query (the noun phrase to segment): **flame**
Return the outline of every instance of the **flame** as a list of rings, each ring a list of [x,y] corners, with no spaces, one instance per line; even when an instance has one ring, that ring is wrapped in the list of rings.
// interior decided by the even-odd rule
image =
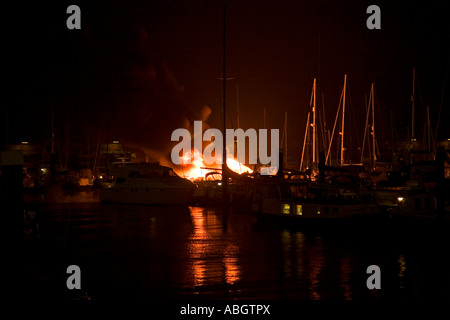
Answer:
[[[213,171],[216,169],[221,169],[221,164],[207,165],[204,161],[202,155],[197,149],[193,149],[193,151],[188,151],[181,157],[182,161],[181,170],[179,169],[177,173],[182,176],[190,180],[196,180],[204,178],[207,173]],[[235,172],[239,174],[246,173],[251,173],[254,171],[248,167],[232,157],[228,154],[227,160],[227,164],[228,168]]]
[[[251,173],[254,171],[237,160],[229,156],[227,158],[227,166],[233,171],[240,174],[245,173]]]

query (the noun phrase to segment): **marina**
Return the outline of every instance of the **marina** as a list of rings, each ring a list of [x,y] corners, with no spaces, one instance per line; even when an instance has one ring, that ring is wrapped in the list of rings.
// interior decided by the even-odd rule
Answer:
[[[405,197],[396,207],[377,204],[375,196],[366,190],[357,192],[361,187],[341,178],[327,179],[332,184],[309,181],[301,172],[274,176],[254,176],[250,183],[246,175],[246,185],[252,187],[250,193],[237,201],[222,202],[221,180],[213,180],[215,193],[206,201],[195,196],[196,189],[212,187],[183,182],[182,186],[195,186],[190,198],[181,198],[181,192],[171,192],[179,200],[167,202],[162,195],[152,196],[146,190],[135,196],[140,190],[122,191],[122,195],[109,198],[105,196],[120,178],[142,179],[148,172],[147,180],[169,176],[172,171],[156,163],[117,164],[113,183],[100,189],[82,189],[56,198],[51,187],[40,197],[25,197],[24,235],[25,297],[31,300],[44,300],[88,302],[179,300],[292,300],[319,300],[404,301],[446,299],[450,296],[448,273],[449,237],[448,211],[442,221],[438,215],[436,199],[432,193],[420,204],[425,211],[417,212],[416,193],[402,193]],[[82,269],[82,290],[71,291],[64,287],[64,266],[70,262]],[[366,269],[371,264],[382,269],[382,290],[368,290]],[[139,183],[133,182],[132,188],[152,188],[143,180]],[[173,181],[186,180],[178,177]]]
[[[21,250],[9,248],[7,279],[19,280],[6,290],[12,298],[25,304],[63,303],[116,305],[131,302],[162,308],[162,301],[179,302],[177,315],[215,317],[219,311],[255,312],[249,301],[276,318],[280,300],[296,308],[298,302],[323,301],[393,302],[450,301],[450,143],[448,77],[450,63],[445,29],[445,11],[440,4],[402,6],[388,2],[369,6],[356,0],[340,5],[324,1],[309,2],[233,1],[190,2],[138,1],[128,5],[115,0],[103,5],[88,2],[66,8],[48,3],[30,5],[21,34],[14,79],[16,101],[2,109],[0,139],[0,200],[5,228],[14,231]],[[219,304],[196,304],[209,300]]]

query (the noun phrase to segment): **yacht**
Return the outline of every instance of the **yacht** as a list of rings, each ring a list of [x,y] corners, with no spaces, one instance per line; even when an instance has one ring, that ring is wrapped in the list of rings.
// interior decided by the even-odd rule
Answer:
[[[163,166],[158,163],[122,163],[109,172],[114,176],[113,182],[108,186],[100,190],[100,200],[106,202],[112,202],[138,204],[185,205],[195,189],[195,185],[190,181],[180,177],[169,167]]]
[[[294,223],[321,223],[343,221],[354,221],[368,218],[372,219],[379,216],[378,206],[373,201],[360,199],[356,193],[348,190],[332,190],[324,188],[312,190],[310,183],[294,182],[268,183],[256,185],[252,206],[252,210],[258,219]]]

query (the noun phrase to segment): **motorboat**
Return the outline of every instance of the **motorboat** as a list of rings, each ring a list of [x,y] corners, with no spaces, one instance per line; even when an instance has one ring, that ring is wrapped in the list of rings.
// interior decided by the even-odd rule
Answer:
[[[136,204],[182,205],[186,203],[195,190],[195,185],[190,181],[180,177],[169,167],[163,166],[158,163],[122,163],[109,171],[114,177],[113,182],[106,187],[100,190],[100,200],[106,202],[112,202]]]

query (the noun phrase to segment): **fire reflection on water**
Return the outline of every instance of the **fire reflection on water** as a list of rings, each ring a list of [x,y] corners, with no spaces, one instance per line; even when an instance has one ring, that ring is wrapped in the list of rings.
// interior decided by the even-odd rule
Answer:
[[[194,229],[189,238],[188,245],[188,250],[192,264],[188,276],[192,281],[194,286],[199,286],[221,284],[233,284],[240,280],[241,270],[238,257],[239,247],[229,238],[227,234],[224,234],[222,221],[215,212],[203,208],[195,207],[191,207],[190,210]]]
[[[133,298],[166,297],[185,297],[195,294],[199,297],[259,299],[330,300],[367,299],[371,300],[396,299],[448,298],[448,279],[445,272],[449,267],[447,240],[440,245],[430,233],[418,240],[416,233],[402,237],[388,235],[374,237],[372,233],[312,230],[281,229],[277,226],[262,225],[245,212],[231,212],[227,215],[220,209],[164,207],[107,204],[57,204],[41,212],[40,235],[49,239],[64,239],[70,251],[64,251],[64,255],[73,255],[85,271],[83,280],[93,297],[104,299],[120,296],[125,292]],[[370,263],[382,267],[381,290],[369,290],[366,285],[367,276],[366,269]],[[48,284],[44,281],[35,282],[37,268],[47,275],[47,268],[41,268],[41,263],[48,263],[38,255],[28,271],[27,279],[32,279],[33,290],[40,291]],[[50,250],[52,263],[65,263],[66,259],[60,260],[59,241],[57,251]]]

